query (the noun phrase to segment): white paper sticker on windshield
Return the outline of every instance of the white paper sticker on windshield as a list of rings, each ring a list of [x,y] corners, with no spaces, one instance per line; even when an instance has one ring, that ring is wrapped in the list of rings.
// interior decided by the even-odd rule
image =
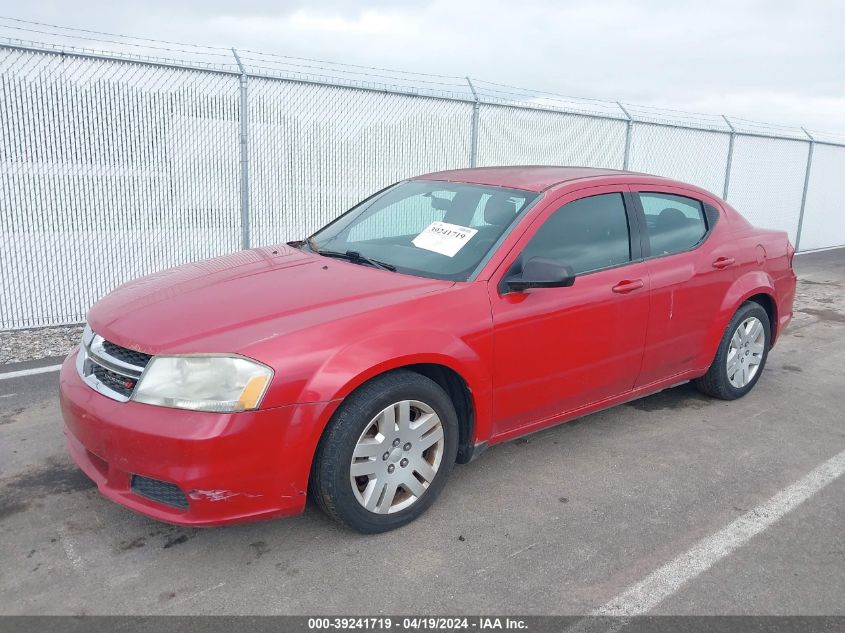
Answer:
[[[417,236],[412,242],[417,247],[439,253],[449,257],[456,255],[478,231],[474,229],[438,221],[432,223]]]

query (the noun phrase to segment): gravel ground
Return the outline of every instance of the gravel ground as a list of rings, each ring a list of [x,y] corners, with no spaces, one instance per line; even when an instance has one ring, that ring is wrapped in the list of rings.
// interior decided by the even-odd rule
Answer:
[[[14,363],[35,360],[43,358],[65,356],[79,342],[83,328],[82,324],[75,325],[5,331],[0,331],[0,364]]]

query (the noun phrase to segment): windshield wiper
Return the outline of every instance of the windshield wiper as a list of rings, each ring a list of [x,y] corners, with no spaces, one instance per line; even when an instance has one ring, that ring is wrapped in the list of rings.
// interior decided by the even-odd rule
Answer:
[[[314,253],[324,256],[337,258],[356,263],[367,265],[384,270],[395,272],[397,267],[387,263],[363,256],[359,252],[350,250],[343,252],[329,250],[319,248],[313,237],[309,237],[297,243],[298,248],[305,245]]]
[[[397,268],[390,264],[366,257],[355,251],[350,250],[343,252],[320,249],[316,249],[309,244],[314,252],[323,256],[341,259],[355,263],[367,265],[380,269],[395,272]]]

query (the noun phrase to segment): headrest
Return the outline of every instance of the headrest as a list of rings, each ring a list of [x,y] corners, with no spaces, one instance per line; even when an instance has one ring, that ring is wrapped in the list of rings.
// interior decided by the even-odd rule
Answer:
[[[485,204],[484,211],[484,222],[490,225],[504,226],[509,224],[513,219],[516,212],[516,203],[511,199],[509,194],[503,193],[491,196]]]
[[[688,222],[685,214],[677,208],[667,208],[661,211],[657,219],[657,227],[661,229],[671,229],[686,226]]]

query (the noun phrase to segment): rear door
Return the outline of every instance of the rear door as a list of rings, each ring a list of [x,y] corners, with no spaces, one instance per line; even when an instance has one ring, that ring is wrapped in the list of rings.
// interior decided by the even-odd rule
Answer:
[[[599,186],[571,193],[548,204],[488,283],[494,324],[494,435],[517,434],[521,428],[542,426],[564,413],[632,389],[641,366],[649,307],[647,266],[639,260],[639,239],[630,240],[636,229],[626,203],[627,193],[618,186]],[[577,275],[571,287],[530,289],[522,292],[508,292],[501,280],[521,269],[522,263],[532,257],[546,257],[571,266]]]
[[[735,245],[726,220],[714,201],[708,201],[697,193],[680,187],[645,185],[631,185],[637,214],[641,225],[642,249],[651,285],[649,322],[641,373],[636,386],[643,386],[694,369],[695,359],[702,354],[706,333],[719,312],[721,304],[735,278]]]

